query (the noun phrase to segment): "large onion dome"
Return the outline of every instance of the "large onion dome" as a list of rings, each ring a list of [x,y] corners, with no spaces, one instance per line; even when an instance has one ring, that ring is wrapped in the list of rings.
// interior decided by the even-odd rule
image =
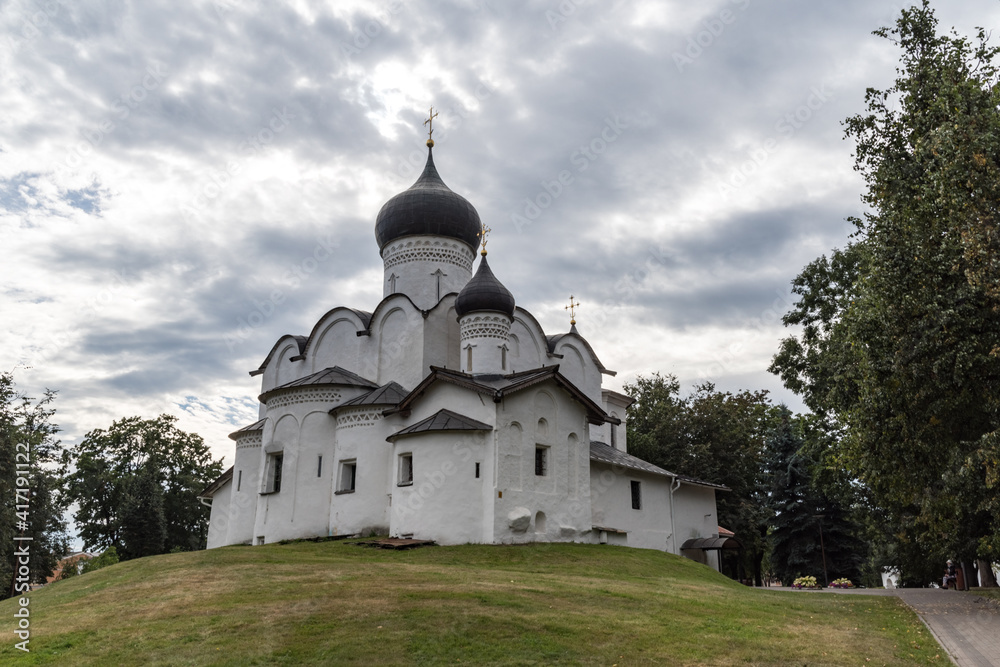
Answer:
[[[456,312],[459,317],[471,312],[482,311],[495,311],[504,313],[512,318],[515,306],[515,300],[510,291],[495,277],[488,264],[485,253],[483,253],[479,268],[473,277],[460,292],[456,298],[455,305]]]
[[[393,241],[406,236],[419,235],[432,235],[448,237],[462,241],[474,249],[478,244],[481,222],[477,211],[465,198],[449,189],[441,179],[434,164],[430,146],[426,165],[418,180],[408,189],[394,196],[381,209],[377,217],[375,233],[380,250]]]

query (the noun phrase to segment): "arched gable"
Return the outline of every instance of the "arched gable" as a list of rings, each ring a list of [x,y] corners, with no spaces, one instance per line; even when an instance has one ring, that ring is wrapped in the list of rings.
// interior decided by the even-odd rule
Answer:
[[[511,371],[516,372],[538,368],[548,363],[548,350],[545,335],[537,321],[529,312],[520,307],[516,307],[510,333],[517,341],[517,345],[511,348],[509,353]]]
[[[305,352],[306,360],[312,373],[327,368],[338,366],[359,374],[362,370],[361,357],[361,340],[356,333],[366,328],[354,312],[342,308],[329,313],[315,328]]]
[[[374,315],[370,327],[372,342],[377,352],[377,383],[382,384],[394,381],[405,387],[415,387],[428,371],[423,368],[423,332],[424,320],[423,313],[413,306],[412,301],[404,295],[392,295],[391,302],[384,300]]]
[[[306,341],[306,337],[300,336],[284,335],[276,342],[261,367],[263,375],[261,386],[261,394],[275,387],[298,378],[305,374],[306,368],[298,361],[290,361],[295,357],[299,357]]]

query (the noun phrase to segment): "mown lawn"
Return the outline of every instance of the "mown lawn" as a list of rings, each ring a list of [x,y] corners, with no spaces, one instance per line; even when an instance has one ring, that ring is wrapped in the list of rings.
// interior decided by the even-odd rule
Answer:
[[[8,639],[0,649],[3,664],[113,665],[486,664],[531,665],[570,664],[633,665],[887,665],[948,664],[947,658],[913,613],[895,598],[749,590],[692,561],[659,552],[597,545],[565,545],[429,547],[405,552],[374,550],[339,542],[237,547],[135,560],[52,585],[35,593],[31,600],[31,654],[14,650],[14,599],[0,603],[0,631]]]

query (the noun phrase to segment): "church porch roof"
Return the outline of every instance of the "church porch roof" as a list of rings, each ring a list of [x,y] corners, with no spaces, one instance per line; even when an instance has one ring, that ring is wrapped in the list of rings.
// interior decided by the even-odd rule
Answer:
[[[385,406],[396,406],[406,397],[409,392],[396,382],[392,381],[387,384],[355,398],[344,402],[336,406],[329,411],[330,414],[334,414],[342,408],[364,406],[384,405]]]
[[[267,418],[263,418],[252,424],[239,429],[228,436],[231,440],[236,440],[244,435],[254,432],[258,432],[262,431]]]
[[[688,476],[675,474],[629,454],[600,441],[590,441],[590,457],[592,461],[596,461],[637,471],[676,479],[683,483],[726,491],[731,490],[727,487]]]
[[[442,409],[430,417],[388,436],[385,440],[392,442],[401,437],[430,432],[453,431],[492,431],[493,427],[487,424],[459,414],[447,409]]]
[[[234,467],[231,467],[221,474],[220,477],[207,486],[196,498],[202,499],[203,498],[208,499],[212,498],[217,491],[221,489],[224,485],[232,480],[234,471]]]
[[[492,374],[469,374],[441,367],[431,366],[431,373],[402,401],[395,408],[385,411],[386,415],[408,411],[433,383],[440,381],[448,382],[490,397],[498,404],[504,397],[545,381],[552,380],[587,410],[589,423],[598,424],[606,423],[621,424],[620,420],[607,414],[601,407],[589,398],[570,381],[558,372],[559,366],[553,365],[506,375]]]
[[[276,387],[262,394],[258,397],[261,402],[266,403],[269,398],[275,394],[296,388],[306,386],[333,385],[362,387],[370,389],[377,389],[379,385],[339,366],[334,366]]]

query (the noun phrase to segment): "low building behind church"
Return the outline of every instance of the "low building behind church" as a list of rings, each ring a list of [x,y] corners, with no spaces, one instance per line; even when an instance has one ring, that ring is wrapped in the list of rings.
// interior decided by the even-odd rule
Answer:
[[[725,487],[671,473],[628,454],[625,419],[632,398],[601,387],[604,376],[613,376],[572,322],[569,332],[548,336],[492,272],[481,235],[484,228],[473,205],[445,185],[435,168],[430,140],[426,167],[413,186],[389,200],[378,214],[374,231],[384,265],[383,298],[370,312],[338,305],[320,318],[309,334],[280,337],[252,375],[261,377],[259,420],[230,435],[235,442],[235,464],[204,491],[201,497],[212,505],[208,548],[322,536],[377,534],[433,540],[441,544],[555,542],[603,543],[679,552],[690,538],[718,537],[715,494]],[[717,567],[716,552],[695,550],[683,554]],[[483,245],[477,269],[473,272],[478,246]]]

